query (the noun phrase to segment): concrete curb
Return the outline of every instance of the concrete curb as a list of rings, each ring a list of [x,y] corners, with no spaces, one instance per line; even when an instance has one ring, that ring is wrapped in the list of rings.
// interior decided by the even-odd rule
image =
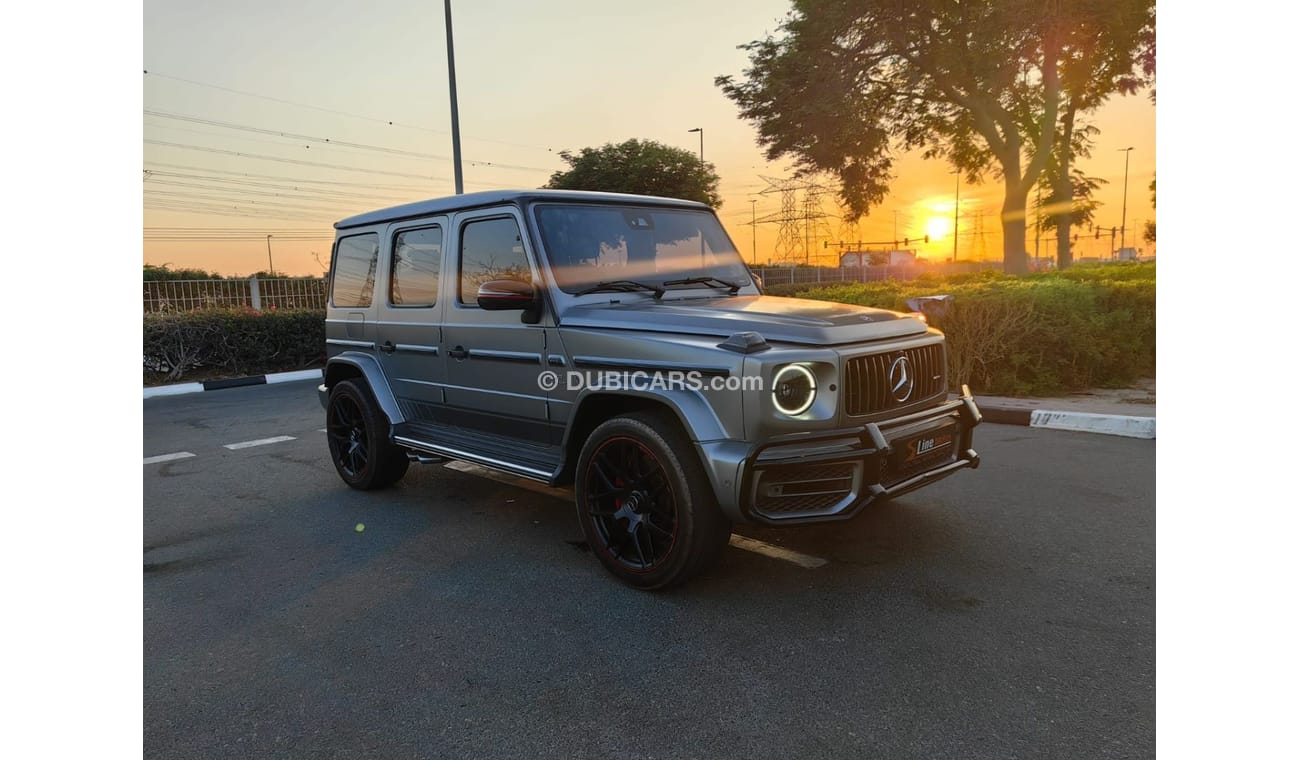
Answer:
[[[1154,439],[1156,435],[1156,419],[1152,417],[1142,417],[1122,415],[1044,410],[1033,410],[1029,426],[1034,427],[1105,434],[1144,439]]]
[[[149,387],[143,388],[143,398],[148,399],[158,397],[179,395],[237,387],[319,379],[323,378],[322,369],[314,369],[262,375],[198,382]]]
[[[984,422],[1040,428],[1094,433],[1154,440],[1156,436],[1156,417],[1107,414],[1099,413],[1000,406],[976,398]]]

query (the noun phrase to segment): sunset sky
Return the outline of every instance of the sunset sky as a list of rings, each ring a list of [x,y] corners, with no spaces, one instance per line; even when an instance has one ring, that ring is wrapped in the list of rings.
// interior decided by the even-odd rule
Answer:
[[[328,260],[333,221],[365,210],[453,193],[444,27],[441,3],[424,0],[336,0],[332,3],[170,0],[144,3],[144,242],[144,262],[244,274],[267,268],[266,235],[271,234],[275,269],[291,274],[319,274]],[[562,165],[557,152],[636,137],[697,150],[699,136],[687,130],[703,127],[705,159],[718,168],[724,202],[719,214],[746,260],[752,255],[751,198],[759,218],[780,211],[779,193],[758,194],[768,186],[761,177],[789,177],[788,166],[766,163],[754,140],[754,131],[713,83],[715,75],[742,73],[747,57],[737,46],[773,31],[790,6],[786,0],[755,0],[739,5],[711,0],[663,0],[653,3],[570,0],[539,2],[454,1],[456,59],[466,190],[539,187]],[[1085,172],[1108,181],[1099,194],[1098,224],[1120,226],[1125,147],[1130,147],[1128,218],[1129,244],[1153,252],[1140,238],[1143,221],[1155,218],[1147,186],[1155,173],[1155,106],[1143,95],[1114,99],[1090,118],[1101,129],[1092,159],[1080,163]],[[892,240],[897,211],[898,237],[935,236],[919,253],[934,258],[951,256],[954,179],[945,163],[900,156],[893,192],[855,231],[866,240]],[[1001,258],[1000,183],[961,188],[959,258]],[[777,224],[757,226],[758,262],[767,261],[776,238]],[[1098,242],[1081,234],[1077,257],[1109,253],[1109,235]],[[833,241],[853,239],[855,233],[832,216],[820,235]]]

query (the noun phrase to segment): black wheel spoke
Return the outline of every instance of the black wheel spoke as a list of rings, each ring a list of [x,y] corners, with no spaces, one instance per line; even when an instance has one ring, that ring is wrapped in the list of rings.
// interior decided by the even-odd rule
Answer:
[[[634,527],[631,533],[631,539],[643,567],[649,567],[650,563],[646,561],[645,556],[642,550],[640,542],[637,537],[637,531]],[[653,555],[653,550],[651,554]]]

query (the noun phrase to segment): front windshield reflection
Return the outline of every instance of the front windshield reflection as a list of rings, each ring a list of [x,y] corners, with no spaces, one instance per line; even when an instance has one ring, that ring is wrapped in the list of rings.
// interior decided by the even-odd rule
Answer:
[[[553,273],[562,291],[573,293],[603,282],[618,280],[631,280],[657,286],[668,280],[692,277],[714,277],[744,286],[752,282],[747,268],[715,217],[708,212],[648,207],[544,205],[537,208],[537,220]]]

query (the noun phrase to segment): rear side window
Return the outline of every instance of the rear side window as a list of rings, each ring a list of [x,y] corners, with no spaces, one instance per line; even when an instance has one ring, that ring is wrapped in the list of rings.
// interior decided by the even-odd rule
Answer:
[[[442,229],[435,227],[404,231],[398,234],[394,240],[392,270],[390,286],[390,303],[396,306],[433,306],[436,302],[442,252]]]
[[[335,306],[353,308],[362,308],[371,306],[375,279],[378,249],[378,235],[374,233],[340,238],[337,245],[331,298]]]
[[[479,286],[491,280],[511,280],[531,282],[532,278],[516,221],[511,217],[468,222],[461,229],[459,303],[475,305]]]

